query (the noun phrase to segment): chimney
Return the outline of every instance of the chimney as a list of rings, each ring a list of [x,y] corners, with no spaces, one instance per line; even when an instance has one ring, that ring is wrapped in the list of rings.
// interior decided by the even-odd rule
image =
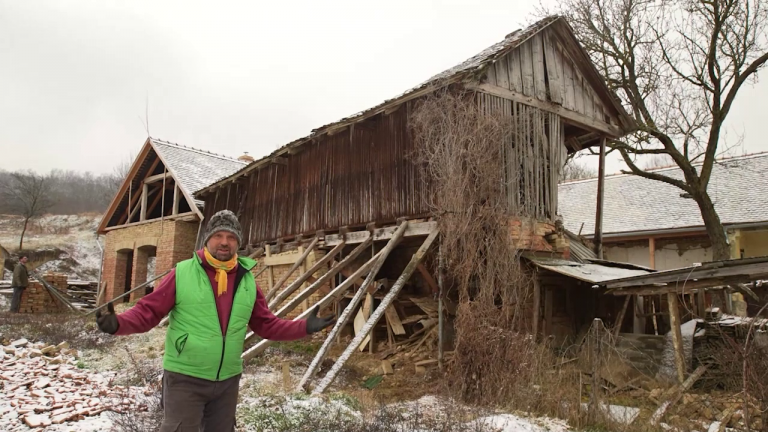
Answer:
[[[248,156],[248,152],[243,152],[245,153],[237,158],[237,159],[241,161],[249,163],[254,161],[254,158],[249,155]]]

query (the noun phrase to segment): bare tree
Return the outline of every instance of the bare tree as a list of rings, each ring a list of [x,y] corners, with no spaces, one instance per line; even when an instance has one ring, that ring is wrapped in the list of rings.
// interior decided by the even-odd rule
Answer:
[[[578,162],[574,159],[569,159],[564,166],[561,178],[561,181],[577,180],[595,177],[597,174],[595,169],[584,164]]]
[[[690,0],[668,1],[636,0],[566,0],[560,6],[587,52],[612,89],[616,91],[638,127],[638,131],[620,140],[610,141],[611,150],[618,151],[629,168],[629,173],[676,186],[697,203],[708,234],[712,241],[714,259],[726,259],[730,256],[726,234],[707,189],[717,156],[728,150],[727,143],[721,141],[723,126],[743,85],[755,81],[758,72],[768,60],[768,15],[763,0]],[[642,155],[665,155],[683,171],[683,179],[676,179],[657,172],[642,170],[636,162]]]
[[[673,166],[676,164],[668,155],[662,154],[657,154],[646,158],[643,165],[645,170],[648,170]]]
[[[52,193],[53,182],[51,182],[49,177],[43,176],[30,171],[26,172],[12,172],[7,180],[0,184],[0,197],[6,202],[8,207],[15,213],[22,215],[24,218],[24,224],[19,243],[19,250],[22,250],[24,236],[30,219],[37,216],[41,215],[55,204],[52,197]]]

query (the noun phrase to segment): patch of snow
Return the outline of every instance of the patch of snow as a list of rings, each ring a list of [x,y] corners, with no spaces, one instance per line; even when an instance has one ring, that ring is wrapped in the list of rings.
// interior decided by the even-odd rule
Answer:
[[[659,378],[666,380],[676,380],[677,375],[675,363],[675,359],[674,346],[672,340],[672,336],[671,331],[666,334],[666,341],[662,357],[662,363],[660,366],[658,374]],[[692,355],[693,341],[697,320],[691,320],[681,325],[681,329],[684,357],[688,368],[692,363]]]
[[[631,424],[640,414],[640,408],[623,406],[621,405],[611,405],[601,404],[601,411],[611,421],[627,425]],[[586,403],[582,403],[582,408],[584,411],[588,410],[589,405]]]
[[[499,432],[570,432],[567,424],[559,420],[547,418],[525,418],[510,414],[499,414],[478,419],[468,424],[470,426],[481,426],[486,429],[482,430],[491,430]]]

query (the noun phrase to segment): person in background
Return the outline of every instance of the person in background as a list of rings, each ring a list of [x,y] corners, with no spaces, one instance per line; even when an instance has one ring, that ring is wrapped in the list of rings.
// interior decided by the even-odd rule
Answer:
[[[17,313],[19,312],[22,294],[28,285],[28,271],[26,265],[28,258],[26,255],[20,255],[19,262],[14,268],[11,286],[13,289],[13,294],[10,308],[10,312]]]
[[[224,210],[213,215],[208,224],[203,249],[196,251],[192,258],[178,263],[151,294],[146,295],[135,306],[121,314],[115,314],[113,304],[109,303],[107,313],[96,312],[97,324],[102,331],[115,335],[127,335],[146,332],[158,325],[165,316],[170,314],[165,343],[161,404],[165,413],[160,432],[187,431],[234,431],[240,377],[243,369],[242,355],[247,326],[262,338],[278,341],[296,340],[321,330],[334,323],[335,317],[317,317],[317,306],[306,320],[287,320],[278,318],[269,310],[264,296],[256,284],[251,269],[257,264],[254,260],[236,255],[243,242],[239,220],[231,211]]]

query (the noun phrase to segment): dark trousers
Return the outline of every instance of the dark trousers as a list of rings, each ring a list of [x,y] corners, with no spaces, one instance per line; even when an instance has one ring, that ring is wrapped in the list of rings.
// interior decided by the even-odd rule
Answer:
[[[23,287],[13,287],[13,294],[11,303],[10,312],[19,312],[21,300],[22,293],[25,288]]]
[[[163,383],[161,405],[164,411],[164,416],[160,432],[233,432],[235,425],[235,417],[239,388],[240,374],[226,380],[217,382],[201,379],[165,370],[163,376]]]

